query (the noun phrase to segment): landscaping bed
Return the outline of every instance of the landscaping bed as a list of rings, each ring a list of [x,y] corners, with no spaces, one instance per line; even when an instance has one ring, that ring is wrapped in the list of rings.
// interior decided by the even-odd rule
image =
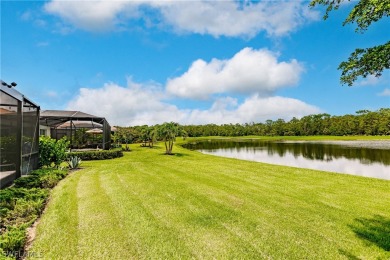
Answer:
[[[27,239],[27,230],[37,219],[41,214],[45,206],[49,196],[49,190],[55,186],[59,181],[67,176],[69,171],[67,169],[63,170],[55,169],[41,169],[31,172],[30,175],[16,179],[13,186],[0,191],[0,213],[1,217],[0,224],[0,259],[19,259],[25,256],[25,246]]]

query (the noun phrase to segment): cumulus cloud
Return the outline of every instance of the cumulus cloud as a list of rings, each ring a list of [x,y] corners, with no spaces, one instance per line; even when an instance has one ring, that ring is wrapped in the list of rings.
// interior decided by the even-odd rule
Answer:
[[[381,93],[377,94],[380,96],[389,96],[390,98],[390,89],[388,88],[384,89]]]
[[[367,77],[363,79],[359,82],[356,84],[359,86],[370,86],[378,84],[380,81],[381,80],[377,77],[373,75],[368,75]]]
[[[45,11],[51,14],[61,17],[64,21],[69,23],[78,28],[90,31],[104,31],[113,29],[118,26],[128,18],[133,17],[133,18],[138,16],[136,5],[131,1],[114,1],[100,0],[92,1],[88,0],[76,1],[53,0],[45,4],[44,7]]]
[[[225,36],[237,37],[236,36],[252,37],[261,32],[265,32],[270,36],[282,36],[288,34],[305,23],[319,19],[318,12],[307,8],[307,1],[263,1],[259,2],[245,1],[240,2],[231,0],[219,1],[134,1],[113,1],[101,0],[91,1],[87,0],[81,1],[73,1],[53,0],[45,4],[45,10],[49,13],[59,16],[60,18],[78,28],[90,31],[110,30],[119,26],[128,25],[130,20],[138,20],[143,19],[148,25],[151,20],[149,15],[153,12],[158,25],[162,24],[169,28],[173,28],[177,32],[184,32],[213,35],[214,37]]]
[[[221,100],[216,100],[210,110],[196,110],[188,111],[187,116],[184,121],[184,124],[203,124],[214,123],[218,124],[231,123],[239,123],[262,122],[268,119],[275,120],[281,118],[289,121],[294,116],[298,118],[310,114],[320,113],[320,109],[314,106],[305,103],[299,100],[291,98],[277,96],[271,97],[261,97],[257,95],[253,95],[242,102],[244,103],[238,105],[236,100],[228,100],[222,99],[222,103],[226,103],[226,101],[230,101],[230,106],[220,106]]]
[[[180,112],[176,106],[163,102],[164,94],[161,89],[153,85],[144,84],[144,85],[134,83],[129,77],[127,87],[123,87],[113,83],[107,83],[101,88],[94,89],[88,88],[81,88],[76,98],[69,102],[67,109],[74,110],[79,110],[88,113],[104,116],[110,120],[110,124],[115,125],[132,125],[155,124],[169,117],[176,118],[180,117]]]
[[[194,61],[186,73],[176,78],[169,79],[167,83],[167,88],[168,92],[181,97],[189,98],[204,99],[212,94],[228,92],[245,93],[269,94],[280,88],[288,86],[296,85],[304,68],[298,61],[294,59],[289,62],[278,62],[277,58],[277,54],[265,49],[257,50],[249,48],[245,48],[227,60],[212,59],[209,63],[201,59]]]
[[[80,89],[78,95],[68,104],[67,109],[72,110],[79,110],[88,113],[106,117],[112,125],[130,126],[131,125],[152,125],[170,121],[174,121],[184,124],[201,124],[214,123],[219,124],[230,123],[262,122],[268,119],[275,119],[282,118],[289,121],[293,116],[300,117],[306,115],[321,112],[318,108],[296,99],[276,96],[277,97],[261,97],[257,95],[253,95],[247,98],[240,105],[237,99],[230,97],[219,98],[215,100],[209,109],[181,109],[175,105],[166,102],[166,96],[163,90],[160,88],[146,84],[138,84],[129,79],[127,87],[123,87],[113,83],[107,83],[103,87],[95,89],[85,88]]]

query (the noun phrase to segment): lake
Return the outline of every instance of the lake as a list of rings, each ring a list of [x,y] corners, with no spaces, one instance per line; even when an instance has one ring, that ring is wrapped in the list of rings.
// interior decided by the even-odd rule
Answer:
[[[390,180],[390,141],[305,141],[262,141],[253,139],[244,141],[220,140],[212,140],[200,141],[187,144],[183,147],[193,150],[197,150],[203,153],[208,154],[226,157],[267,163],[335,172]]]

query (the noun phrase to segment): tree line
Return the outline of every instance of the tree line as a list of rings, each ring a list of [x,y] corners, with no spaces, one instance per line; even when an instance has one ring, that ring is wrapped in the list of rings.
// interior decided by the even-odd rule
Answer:
[[[324,113],[305,116],[299,119],[295,117],[288,121],[282,119],[272,120],[267,120],[263,123],[227,124],[186,125],[182,126],[176,123],[166,123],[161,125],[147,126],[149,125],[126,127],[117,127],[117,131],[113,137],[114,142],[128,143],[139,142],[144,146],[152,147],[154,142],[158,140],[167,140],[168,149],[171,144],[168,140],[172,140],[177,136],[199,137],[204,136],[246,136],[250,135],[265,136],[299,136],[322,135],[340,136],[355,135],[390,135],[390,108],[382,108],[376,111],[362,110],[357,111],[355,115],[350,114],[339,116],[334,116]],[[172,139],[169,136],[173,131]],[[167,124],[172,124],[167,128]]]

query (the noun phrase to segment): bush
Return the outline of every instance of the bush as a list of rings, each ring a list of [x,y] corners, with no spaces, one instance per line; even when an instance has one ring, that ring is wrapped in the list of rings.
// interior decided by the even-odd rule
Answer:
[[[3,206],[7,204],[10,204],[17,199],[23,198],[24,199],[33,200],[46,199],[48,196],[48,190],[47,190],[36,188],[29,189],[23,188],[10,187],[2,190],[0,190],[0,205]]]
[[[62,179],[68,174],[68,170],[52,169],[40,169],[32,172],[28,176],[19,178],[14,181],[14,186],[17,188],[52,188]]]
[[[43,208],[44,204],[44,200],[32,200],[18,199],[15,204],[14,209],[7,212],[7,213],[2,221],[4,226],[17,226],[25,223],[29,224],[33,224],[31,223],[36,220]]]
[[[41,184],[39,176],[35,175],[29,175],[29,176],[17,178],[14,182],[14,187],[19,188],[23,187],[24,188],[30,189],[31,188],[40,188],[41,186]]]
[[[0,247],[5,254],[9,253],[10,252],[18,252],[22,251],[25,243],[27,239],[26,234],[26,225],[23,225],[19,227],[11,227],[4,233],[0,236]]]
[[[47,168],[33,171],[29,176],[20,178],[15,181],[14,187],[4,189],[0,191],[0,211],[1,215],[0,222],[0,259],[19,259],[24,252],[24,247],[27,237],[26,230],[38,217],[42,212],[50,191],[46,188],[52,188],[63,178],[68,174],[68,170],[51,169]]]
[[[55,187],[57,184],[61,179],[60,177],[54,174],[47,174],[40,177],[40,186],[43,188],[50,188],[48,189]]]
[[[88,160],[101,160],[118,158],[123,156],[123,153],[121,148],[118,148],[110,150],[90,151],[74,152],[67,153],[67,158],[75,157],[76,156],[83,160],[87,161]]]
[[[67,141],[65,137],[59,140],[56,140],[46,136],[41,136],[39,139],[39,161],[40,167],[53,167],[53,166],[58,168],[62,162],[66,159],[66,150],[69,145],[69,141]]]

